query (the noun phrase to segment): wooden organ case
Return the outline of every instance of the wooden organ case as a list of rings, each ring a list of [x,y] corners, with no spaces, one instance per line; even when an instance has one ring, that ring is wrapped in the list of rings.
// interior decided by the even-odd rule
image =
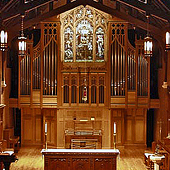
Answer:
[[[22,144],[38,144],[40,145],[44,143],[44,125],[47,121],[48,129],[48,143],[59,148],[70,148],[69,140],[73,139],[97,139],[99,148],[107,148],[112,147],[113,139],[113,123],[117,121],[117,142],[121,145],[137,144],[146,145],[146,116],[147,108],[152,107],[159,107],[157,100],[150,100],[150,59],[143,56],[143,40],[140,39],[135,41],[135,47],[132,46],[128,40],[128,23],[117,18],[112,17],[100,11],[88,6],[86,7],[80,6],[76,8],[66,12],[53,20],[53,22],[48,21],[40,23],[41,33],[41,39],[37,45],[33,48],[33,40],[28,40],[27,55],[23,58],[19,58],[19,90],[18,105],[22,111]],[[87,99],[84,101],[84,88],[86,88]],[[82,26],[86,27],[82,35]],[[77,129],[75,125],[79,125]],[[27,132],[29,127],[29,133]]]

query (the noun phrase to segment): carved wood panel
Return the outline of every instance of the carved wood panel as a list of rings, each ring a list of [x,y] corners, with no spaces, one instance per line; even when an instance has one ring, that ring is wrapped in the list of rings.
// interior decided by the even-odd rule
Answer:
[[[146,143],[146,109],[132,109],[128,108],[130,109],[113,109],[112,112],[112,124],[111,122],[112,136],[111,140],[112,142],[112,147],[113,145],[113,125],[115,121],[116,123],[116,143],[119,144],[123,145],[125,144],[129,145],[130,144],[140,144],[145,145]]]
[[[85,170],[90,169],[90,160],[87,158],[73,158],[72,161],[72,168],[70,169],[75,170]]]
[[[46,154],[43,150],[44,157],[45,155],[44,166],[45,164],[44,169],[47,170],[81,170],[116,170],[116,162],[117,154],[119,153],[106,153],[108,152],[99,153],[97,149],[96,152],[76,152],[69,152],[69,150],[66,152],[49,152],[48,150]]]
[[[52,145],[56,145],[57,141],[57,110],[55,109],[43,109],[43,124],[44,126],[42,135],[43,134],[44,136],[45,122],[47,123],[47,140],[48,144]]]
[[[94,168],[95,170],[102,169],[103,170],[108,169],[112,169],[112,159],[110,158],[96,158],[94,162]]]
[[[66,158],[52,158],[48,160],[49,169],[54,170],[63,170],[67,169],[67,165],[66,162],[67,162]]]

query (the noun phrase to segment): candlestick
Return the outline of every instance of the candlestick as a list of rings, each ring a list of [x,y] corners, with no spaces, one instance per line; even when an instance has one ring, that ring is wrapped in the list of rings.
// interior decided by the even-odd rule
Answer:
[[[45,122],[45,133],[47,133],[47,122]]]
[[[47,122],[45,122],[45,148],[47,151]]]
[[[45,150],[47,150],[47,133],[45,133]]]
[[[114,149],[116,149],[116,133],[113,134],[114,140],[114,144],[113,142],[114,146]]]
[[[114,134],[116,134],[116,122],[114,122]]]

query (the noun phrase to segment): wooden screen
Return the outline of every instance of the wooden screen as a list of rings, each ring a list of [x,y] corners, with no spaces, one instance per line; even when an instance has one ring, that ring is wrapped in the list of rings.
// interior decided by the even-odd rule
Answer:
[[[63,94],[64,103],[69,103],[69,75],[65,75],[63,79],[64,83],[63,89],[64,87]]]
[[[64,73],[62,79],[63,79],[62,83],[63,91],[62,89],[63,99],[63,103],[68,103],[73,104],[77,103],[86,104],[84,103],[93,104],[104,104],[105,102],[105,91],[106,87],[105,82],[105,74],[103,73],[91,73],[87,74],[83,73]],[[87,89],[87,98],[86,102],[83,98],[84,92],[84,87],[88,88]]]
[[[104,76],[100,76],[99,79],[99,103],[104,103],[104,84],[105,80],[104,82]]]
[[[76,75],[72,75],[71,80],[71,103],[77,103],[77,76]]]
[[[92,76],[94,77],[91,77],[91,103],[96,103],[96,99],[97,89],[97,85],[96,87],[97,83],[97,79],[96,76]]]

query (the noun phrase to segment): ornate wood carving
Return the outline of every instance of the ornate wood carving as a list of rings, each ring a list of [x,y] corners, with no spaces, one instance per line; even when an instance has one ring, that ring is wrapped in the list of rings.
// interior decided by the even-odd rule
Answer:
[[[45,164],[45,170],[51,170],[55,169],[59,170],[59,166],[61,169],[62,170],[67,170],[71,168],[71,170],[104,170],[102,169],[116,170],[116,158],[118,153],[116,152],[98,152],[98,150],[94,150],[97,152],[69,152],[67,149],[67,152],[45,152],[43,151],[44,157],[45,155],[45,161],[47,157],[49,162],[48,164]]]

